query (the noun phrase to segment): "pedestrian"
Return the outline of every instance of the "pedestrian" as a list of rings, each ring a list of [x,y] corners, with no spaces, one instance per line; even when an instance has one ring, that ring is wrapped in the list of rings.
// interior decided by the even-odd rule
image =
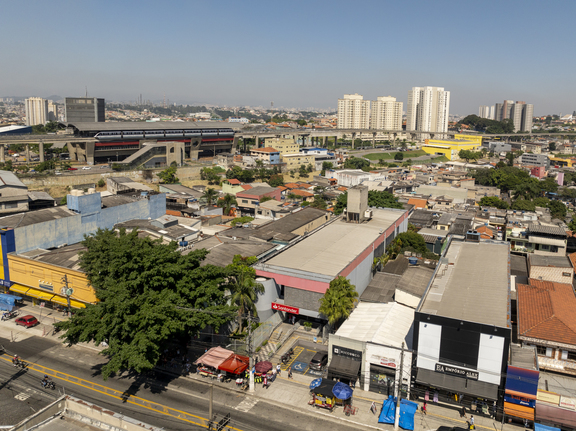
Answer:
[[[462,406],[462,409],[460,411],[460,417],[463,418],[461,417],[466,417],[466,410],[465,406]]]
[[[288,378],[291,379],[292,377],[292,369],[291,365],[288,369]]]
[[[427,412],[426,410],[427,408],[427,404],[425,401],[422,406],[422,412],[425,416]]]
[[[266,374],[263,379],[263,387],[267,387],[268,382]]]
[[[279,377],[281,374],[281,366],[279,362],[276,367],[276,372]]]
[[[473,430],[475,429],[474,421],[474,417],[472,414],[469,421],[470,427],[470,429]]]

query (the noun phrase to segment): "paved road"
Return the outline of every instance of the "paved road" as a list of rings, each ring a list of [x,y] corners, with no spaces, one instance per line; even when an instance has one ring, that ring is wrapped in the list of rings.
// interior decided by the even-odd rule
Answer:
[[[9,353],[16,353],[30,364],[28,371],[22,373],[10,364],[10,357],[6,355],[0,356],[0,377],[2,384],[9,382],[12,393],[24,393],[40,400],[56,399],[62,393],[70,394],[109,409],[152,425],[171,430],[203,429],[208,415],[210,383],[160,374],[154,377],[132,376],[122,375],[103,381],[98,372],[105,361],[96,352],[79,346],[67,347],[52,339],[34,336],[11,344],[8,339],[0,338],[0,343],[6,347]],[[262,430],[283,431],[287,429],[314,430],[331,430],[336,425],[321,415],[312,415],[304,411],[306,400],[302,400],[302,410],[287,407],[223,387],[214,385],[214,413],[221,417],[230,412],[232,420],[230,425],[241,431]],[[56,382],[57,391],[43,390],[39,382],[45,372]],[[336,428],[346,431],[358,428],[342,423]],[[12,417],[0,418],[0,424],[11,424]]]

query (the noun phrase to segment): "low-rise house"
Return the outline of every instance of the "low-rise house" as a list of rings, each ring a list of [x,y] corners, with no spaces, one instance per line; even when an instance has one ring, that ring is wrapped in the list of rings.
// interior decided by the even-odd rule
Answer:
[[[29,211],[29,199],[27,186],[13,173],[9,171],[0,171],[0,214],[4,215],[18,212]]]
[[[243,192],[236,193],[237,206],[244,215],[254,215],[256,207],[258,207],[262,198],[269,197],[278,201],[281,201],[281,189],[263,186],[252,188]]]
[[[574,269],[571,261],[566,255],[558,255],[556,256],[532,254],[528,258],[528,266],[529,278],[537,280],[568,284],[572,284],[574,277]]]
[[[153,191],[153,189],[143,184],[134,181],[128,177],[110,177],[106,179],[107,187],[107,191],[113,194],[130,193],[137,191]],[[159,186],[162,187],[163,185]]]
[[[250,155],[254,157],[257,160],[261,160],[263,163],[268,164],[275,165],[280,163],[280,152],[274,148],[270,147],[266,147],[262,148],[254,148],[250,150]]]

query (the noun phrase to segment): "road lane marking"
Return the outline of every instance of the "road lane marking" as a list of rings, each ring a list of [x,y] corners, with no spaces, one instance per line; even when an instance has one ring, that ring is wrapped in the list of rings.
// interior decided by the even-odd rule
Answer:
[[[27,365],[26,369],[42,373],[54,378],[62,380],[94,391],[125,402],[181,420],[190,423],[207,428],[209,423],[208,419],[154,402],[117,390],[56,370],[37,364],[33,364],[29,362],[25,361]],[[227,425],[224,429],[238,431],[243,431]],[[0,358],[9,363],[11,362],[11,358],[4,357],[4,355]]]

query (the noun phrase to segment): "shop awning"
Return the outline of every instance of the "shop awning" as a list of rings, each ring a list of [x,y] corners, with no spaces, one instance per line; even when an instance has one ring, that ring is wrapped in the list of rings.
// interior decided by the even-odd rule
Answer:
[[[51,302],[57,303],[63,305],[67,307],[68,303],[66,298],[58,295],[55,295],[51,300]],[[71,299],[70,302],[70,306],[74,308],[85,308],[87,304]]]
[[[535,412],[534,408],[512,403],[504,402],[504,414],[532,421],[534,420]]]
[[[31,288],[26,292],[27,297],[28,296],[29,296],[37,298],[42,300],[49,301],[55,296],[53,292],[48,292],[37,289]]]
[[[240,374],[244,372],[248,368],[249,364],[249,358],[245,356],[234,354],[217,367],[218,369],[229,373],[236,374]]]
[[[463,378],[446,374],[434,372],[434,371],[421,368],[418,368],[416,382],[433,387],[436,387],[448,390],[452,392],[469,395],[495,401],[498,400],[498,385]]]
[[[333,355],[328,370],[329,376],[339,376],[351,379],[357,379],[360,366],[360,361],[356,361],[352,359],[343,356]]]
[[[234,352],[218,346],[210,349],[194,362],[194,364],[204,364],[214,368],[217,368],[224,362],[234,354]]]
[[[536,400],[537,396],[539,375],[539,371],[532,370],[509,366],[507,368],[507,374],[505,390],[505,394],[526,398],[532,400]]]
[[[542,420],[553,424],[560,425],[564,425],[565,427],[576,428],[576,411],[572,410],[569,410],[543,403],[537,401],[536,406],[536,420]]]
[[[28,287],[16,284],[14,284],[10,287],[10,291],[16,292],[22,294],[26,294],[26,293],[30,288]]]

